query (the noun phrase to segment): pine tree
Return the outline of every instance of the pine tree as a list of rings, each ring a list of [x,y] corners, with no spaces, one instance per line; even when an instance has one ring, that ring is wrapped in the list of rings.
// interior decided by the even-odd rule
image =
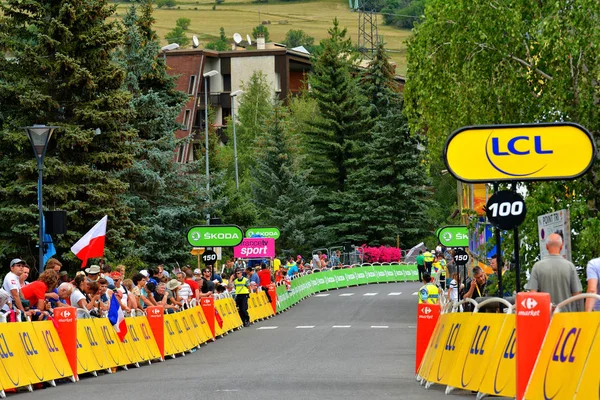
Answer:
[[[109,21],[116,7],[103,0],[31,1],[7,0],[0,5],[0,47],[11,57],[0,57],[0,113],[3,123],[0,140],[0,223],[4,228],[0,234],[0,258],[4,260],[17,256],[32,257],[35,251],[37,225],[36,178],[35,163],[28,140],[18,127],[38,123],[61,126],[54,134],[44,162],[44,202],[46,209],[55,208],[66,210],[68,215],[67,234],[54,239],[60,258],[75,260],[68,248],[105,215],[109,216],[106,247],[107,256],[119,257],[133,247],[128,207],[118,199],[127,189],[127,183],[118,180],[118,172],[131,166],[133,161],[132,144],[136,132],[126,127],[131,114],[130,95],[122,86],[125,74],[122,68],[110,59],[112,51],[122,43],[122,32],[117,21]]]
[[[135,114],[130,126],[138,132],[135,143],[135,160],[132,166],[121,173],[121,179],[129,183],[129,189],[122,200],[134,210],[130,217],[138,229],[136,254],[144,263],[183,262],[189,258],[186,231],[193,225],[204,223],[207,202],[204,175],[200,174],[201,168],[200,162],[181,164],[175,162],[173,152],[177,145],[186,145],[185,141],[175,139],[175,132],[179,127],[176,118],[187,98],[186,94],[175,90],[175,79],[167,74],[165,65],[159,55],[159,44],[150,26],[145,26],[145,21],[151,18],[152,5],[147,3],[140,6],[143,18],[139,18],[137,6],[131,6],[123,21],[126,31],[126,43],[116,56],[127,72],[126,86],[134,94],[130,105]]]
[[[332,240],[339,240],[348,233],[340,223],[344,212],[341,201],[347,188],[347,179],[349,171],[352,167],[352,159],[356,158],[367,137],[368,116],[363,95],[359,92],[359,81],[350,39],[346,39],[347,29],[339,29],[339,22],[335,18],[333,27],[329,31],[329,38],[322,40],[320,50],[316,55],[309,81],[311,88],[310,94],[317,102],[320,117],[311,124],[312,128],[307,133],[310,155],[307,161],[313,172],[310,177],[310,184],[318,190],[319,195],[315,201],[315,205],[319,214],[323,215],[325,224],[330,230]]]
[[[316,227],[320,219],[315,213],[315,209],[312,203],[317,194],[314,188],[308,186],[307,181],[310,171],[304,167],[305,160],[299,151],[300,142],[297,136],[290,133],[284,109],[280,106],[276,106],[272,112],[263,132],[256,139],[257,151],[256,158],[257,162],[252,171],[252,190],[259,213],[259,223],[280,227],[281,235],[277,245],[282,249],[299,252],[311,250],[311,246],[319,236],[320,229]]]
[[[425,214],[430,201],[430,194],[425,188],[427,181],[426,171],[417,147],[420,142],[410,134],[406,118],[402,114],[402,100],[394,85],[393,71],[383,45],[379,45],[374,59],[370,64],[364,76],[362,88],[369,105],[371,120],[375,122],[370,141],[366,145],[358,161],[359,168],[352,172],[349,177],[349,187],[344,198],[345,213],[342,219],[346,231],[352,233],[346,238],[359,242],[365,242],[371,245],[394,245],[399,234],[402,246],[409,247],[414,245],[427,234],[428,222]]]

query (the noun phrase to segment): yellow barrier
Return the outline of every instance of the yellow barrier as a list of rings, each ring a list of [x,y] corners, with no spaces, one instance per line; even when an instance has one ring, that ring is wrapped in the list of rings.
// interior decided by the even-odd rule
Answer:
[[[177,330],[175,323],[175,319],[174,314],[164,314],[165,332],[164,338],[165,342],[165,356],[171,356],[174,358],[176,354],[185,355],[185,351],[190,349],[185,347],[181,336],[181,332]]]
[[[496,349],[501,332],[507,318],[507,314],[487,314],[477,313],[470,316],[469,324],[465,328],[465,333],[453,368],[450,377],[448,384],[449,386],[472,391],[478,391],[480,387],[486,368],[489,364],[494,351]],[[514,327],[514,317],[513,319],[513,329]]]
[[[72,371],[54,324],[48,320],[44,322],[8,323],[0,324],[0,390],[16,388],[42,382],[49,382],[54,385],[54,379],[67,378],[74,380]],[[121,343],[114,328],[107,318],[89,318],[77,320],[76,340],[77,354],[77,374],[91,373],[95,375],[101,370],[111,373],[118,367],[126,368],[131,365],[139,367],[139,363],[161,359],[160,350],[146,316],[125,318],[128,331]],[[165,355],[184,354],[206,342],[213,339],[202,307],[198,306],[177,313],[164,315],[165,343]],[[215,301],[216,309],[223,320],[223,327],[218,329],[221,334],[234,330],[242,325],[234,300],[230,298]],[[251,307],[255,320],[264,318],[273,312],[263,293],[252,295]]]
[[[117,365],[110,365],[105,354],[105,349],[101,348],[102,342],[96,330],[92,319],[81,319],[77,321],[77,349],[78,369],[77,374],[92,373],[95,375],[96,371],[104,369],[111,373],[111,368]]]
[[[598,372],[588,385],[592,388],[584,388],[580,382],[586,363],[591,363],[590,367],[597,370],[596,361],[598,353],[589,352],[596,342],[597,332],[600,325],[600,313],[587,313],[572,312],[568,313],[554,313],[525,394],[525,399],[536,399],[540,398],[553,399],[571,399],[575,397],[578,386],[582,388],[582,394],[588,390],[593,394],[589,397],[580,398],[598,398]]]
[[[467,336],[466,332],[473,321],[473,316],[469,313],[453,313],[442,315],[438,324],[442,323],[442,319],[444,319],[444,326],[439,333],[436,343],[435,355],[429,368],[427,375],[420,374],[429,384],[434,383],[448,385],[451,371],[457,359],[460,346],[462,342],[467,340]],[[443,317],[447,315],[445,319]]]
[[[586,400],[600,397],[599,392],[600,372],[594,360],[588,358],[588,359],[582,373],[575,397],[576,400]],[[589,354],[593,356],[600,354],[600,336],[597,331],[592,347],[590,349]]]
[[[516,362],[515,355],[516,333],[515,329],[516,317],[514,314],[507,315],[501,331],[497,339],[497,343],[490,358],[488,365],[479,389],[479,392],[491,395],[514,398],[516,395]]]
[[[23,322],[19,323],[2,324],[2,333],[0,333],[0,363],[5,373],[0,373],[0,386],[2,390],[43,382],[52,382],[56,379],[68,377],[72,377],[72,373],[55,328],[51,322],[37,323],[35,327],[31,322]]]

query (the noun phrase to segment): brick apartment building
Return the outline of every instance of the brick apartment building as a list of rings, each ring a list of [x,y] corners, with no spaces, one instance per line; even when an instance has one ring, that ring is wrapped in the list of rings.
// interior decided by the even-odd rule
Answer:
[[[272,90],[273,97],[277,97],[284,102],[289,96],[299,92],[311,67],[310,55],[306,52],[285,48],[284,46],[271,43],[266,44],[259,39],[256,50],[240,48],[229,51],[215,51],[204,49],[188,49],[168,51],[165,55],[169,74],[177,76],[177,89],[186,92],[189,98],[177,119],[185,128],[176,132],[176,138],[192,137],[191,144],[178,148],[176,157],[178,162],[192,161],[197,150],[203,146],[205,134],[205,90],[208,90],[208,103],[215,113],[214,120],[209,122],[217,127],[217,133],[221,134],[232,109],[230,94],[242,88],[243,83],[248,82],[253,73],[258,70],[263,72]],[[207,84],[206,89],[204,74],[214,70],[218,73],[206,79]],[[238,100],[235,96],[234,112],[239,108]]]

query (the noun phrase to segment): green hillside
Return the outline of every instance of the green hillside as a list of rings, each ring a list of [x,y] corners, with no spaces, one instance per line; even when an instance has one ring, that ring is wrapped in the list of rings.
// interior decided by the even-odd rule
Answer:
[[[201,42],[201,48],[207,42],[218,36],[220,27],[224,27],[228,38],[235,32],[240,33],[244,39],[261,21],[271,21],[268,27],[272,41],[282,41],[289,29],[301,29],[318,41],[327,36],[327,29],[331,27],[333,18],[337,17],[340,21],[340,25],[346,27],[353,41],[356,42],[358,30],[358,14],[349,9],[348,2],[335,0],[295,1],[291,2],[277,1],[269,1],[269,3],[259,3],[241,0],[231,1],[226,0],[213,11],[214,2],[179,1],[177,6],[171,9],[155,8],[154,15],[157,21],[155,28],[165,44],[164,35],[175,27],[175,21],[183,16],[192,20],[187,36],[197,35]],[[406,72],[405,51],[405,41],[411,31],[384,26],[381,17],[379,17],[379,33],[386,43],[393,60],[397,63],[397,73],[402,74]],[[129,3],[119,3],[118,15],[124,15]]]

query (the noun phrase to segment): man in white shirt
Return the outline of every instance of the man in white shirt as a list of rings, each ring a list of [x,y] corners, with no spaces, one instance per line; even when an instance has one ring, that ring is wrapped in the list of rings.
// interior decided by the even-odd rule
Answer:
[[[190,300],[194,298],[192,288],[185,282],[186,278],[186,274],[182,272],[178,272],[177,275],[177,280],[182,284],[179,288],[178,293],[179,297],[186,303]]]
[[[26,266],[26,262],[20,259],[16,258],[10,262],[10,272],[6,274],[3,284],[3,289],[11,295],[11,301],[14,306],[23,313],[26,313],[21,302],[20,293],[21,286],[19,277],[22,275],[24,267]],[[5,311],[8,311],[8,307],[5,305]]]

